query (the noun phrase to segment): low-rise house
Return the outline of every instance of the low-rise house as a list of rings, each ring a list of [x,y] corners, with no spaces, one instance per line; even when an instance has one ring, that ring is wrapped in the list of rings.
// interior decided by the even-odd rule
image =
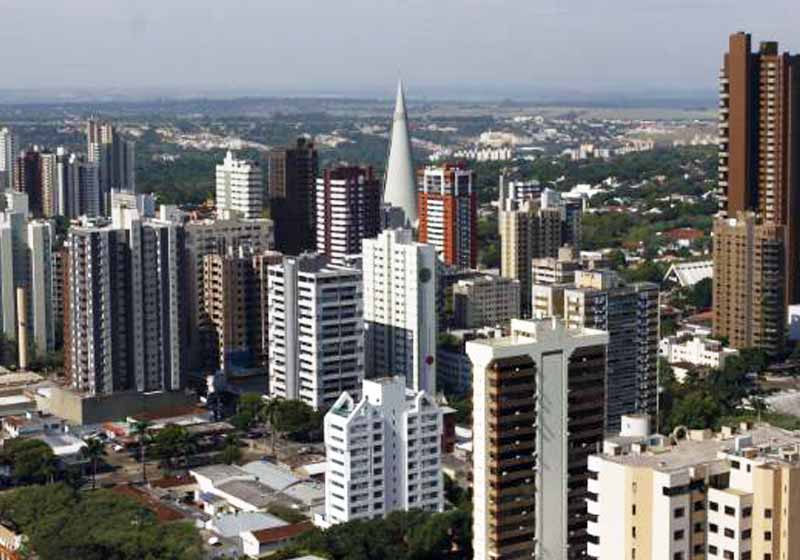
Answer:
[[[55,416],[32,412],[29,412],[23,415],[5,417],[2,422],[3,428],[8,438],[29,437],[36,435],[47,433],[55,433],[64,431],[65,425],[64,420]]]
[[[243,554],[250,558],[260,558],[272,554],[278,550],[294,541],[297,536],[309,531],[313,528],[313,524],[309,522],[302,522],[294,524],[245,532],[241,533],[242,550]]]
[[[659,345],[659,353],[669,364],[690,364],[700,368],[724,369],[726,359],[739,354],[738,350],[725,347],[720,341],[686,331],[680,331],[675,335],[662,338]]]

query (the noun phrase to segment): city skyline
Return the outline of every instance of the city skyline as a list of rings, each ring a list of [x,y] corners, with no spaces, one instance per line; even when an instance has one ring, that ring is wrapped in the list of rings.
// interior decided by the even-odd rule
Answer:
[[[54,4],[44,11],[23,3],[3,1],[0,34],[16,46],[0,55],[7,76],[3,87],[12,90],[85,87],[94,88],[176,89],[185,93],[199,89],[270,94],[292,93],[356,95],[381,93],[401,75],[412,89],[426,95],[484,87],[513,97],[556,90],[606,92],[631,89],[645,92],[712,91],[720,52],[730,31],[747,28],[755,36],[767,36],[782,42],[789,51],[800,48],[793,32],[800,21],[789,0],[772,0],[767,6],[735,1],[667,2],[663,0],[628,1],[599,6],[580,0],[562,6],[554,2],[524,3],[517,0],[446,0],[432,5],[415,0],[355,1],[348,7],[318,3],[309,17],[308,8],[287,3],[278,6],[242,1],[234,5],[205,2],[204,10],[181,0],[151,9],[123,1],[101,2],[89,0],[80,7]],[[40,34],[28,34],[24,23],[35,17]],[[280,21],[303,21],[307,33],[298,35],[298,28]],[[335,34],[347,25],[354,25],[355,32]],[[71,28],[69,35],[57,30]]]

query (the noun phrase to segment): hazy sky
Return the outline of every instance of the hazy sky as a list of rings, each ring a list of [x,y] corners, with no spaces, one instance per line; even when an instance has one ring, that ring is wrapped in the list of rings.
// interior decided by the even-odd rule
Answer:
[[[280,90],[333,91],[390,91],[398,75],[402,75],[410,88],[494,84],[536,88],[614,89],[630,85],[642,90],[679,89],[712,90],[728,33],[741,29],[753,32],[755,41],[772,37],[788,48],[800,52],[800,6],[798,0],[79,0],[0,0],[0,88],[74,88],[86,85],[108,88],[256,88],[267,93]]]

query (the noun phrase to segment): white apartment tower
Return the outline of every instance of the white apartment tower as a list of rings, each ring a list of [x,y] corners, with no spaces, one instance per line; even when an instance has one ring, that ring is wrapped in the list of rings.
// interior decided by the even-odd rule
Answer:
[[[27,231],[28,257],[30,266],[29,291],[27,299],[29,309],[27,322],[31,331],[33,346],[36,355],[41,356],[55,349],[55,324],[53,304],[53,250],[54,228],[50,221],[42,220],[28,222]]]
[[[325,417],[324,427],[327,462],[325,496],[325,515],[320,524],[327,526],[343,522],[381,517],[393,511],[417,509],[434,512],[443,510],[444,498],[441,459],[442,412],[431,395],[406,388],[406,380],[398,376],[364,381],[361,401],[345,392],[338,398]]]
[[[436,251],[433,246],[414,242],[410,229],[384,230],[377,238],[363,240],[364,314],[366,333],[367,370],[370,377],[403,375],[412,389],[435,395],[436,385],[436,366],[435,362],[437,327],[436,298]]]
[[[10,189],[13,178],[13,171],[15,159],[18,151],[18,141],[12,130],[5,127],[0,129],[0,192]]]
[[[269,391],[272,396],[304,401],[315,409],[325,409],[332,405],[343,391],[358,395],[364,375],[364,340],[362,284],[359,270],[329,264],[325,256],[308,254],[297,257],[285,257],[282,263],[268,268]]]
[[[232,151],[228,151],[222,164],[216,165],[216,203],[217,213],[220,218],[235,215],[248,219],[260,218],[263,206],[264,192],[262,172],[258,163],[252,161],[237,159]]]

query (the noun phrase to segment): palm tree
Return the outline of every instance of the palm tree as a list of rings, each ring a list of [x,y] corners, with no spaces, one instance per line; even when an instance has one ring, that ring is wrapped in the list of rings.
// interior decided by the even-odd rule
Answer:
[[[262,421],[269,424],[271,433],[271,445],[272,453],[276,459],[277,457],[276,443],[277,427],[280,420],[282,401],[278,398],[273,398],[265,402],[260,411],[260,416]],[[265,434],[265,448],[266,446],[266,432]]]
[[[152,425],[151,421],[144,420],[135,422],[132,428],[132,433],[138,437],[140,456],[140,462],[142,466],[142,478],[143,482],[147,482],[146,465],[146,457],[145,448],[150,438],[149,430],[151,429]]]
[[[90,460],[92,474],[91,479],[92,485],[92,489],[96,489],[96,480],[97,466],[99,459],[106,454],[104,444],[99,439],[93,438],[88,440],[86,446],[81,451],[82,456]]]

